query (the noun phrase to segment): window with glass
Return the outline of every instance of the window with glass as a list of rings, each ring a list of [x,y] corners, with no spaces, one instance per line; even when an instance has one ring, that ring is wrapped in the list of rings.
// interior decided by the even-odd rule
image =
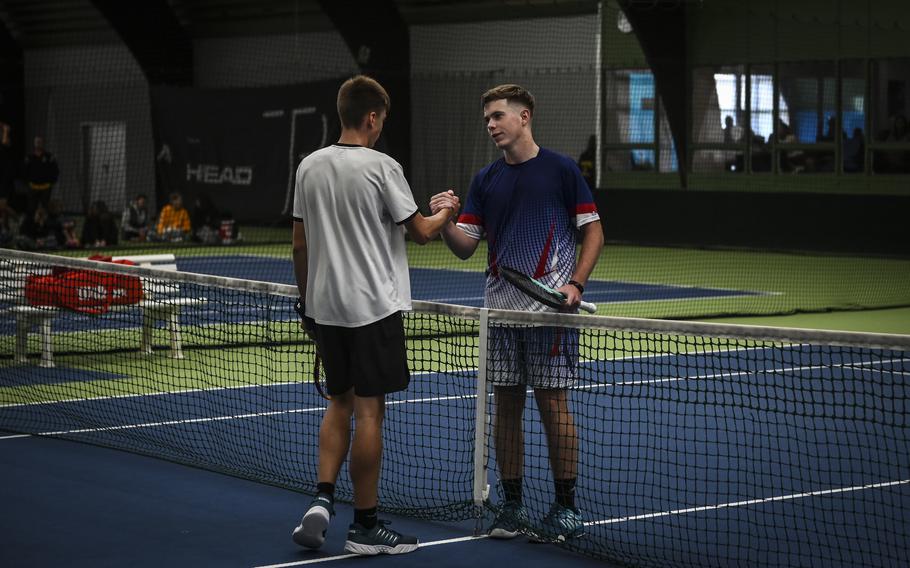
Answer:
[[[660,116],[659,127],[659,152],[657,157],[658,161],[658,170],[661,172],[678,172],[678,162],[675,144],[663,106],[659,105],[658,111]]]
[[[693,142],[697,144],[719,144],[735,145],[742,141],[743,125],[746,117],[745,106],[745,95],[746,81],[743,65],[712,68],[698,68],[693,71]]]
[[[744,153],[746,146],[746,94],[747,84],[744,65],[703,68],[693,69],[692,133],[693,153],[692,168],[694,172],[719,172],[723,171],[739,173],[745,171]]]
[[[778,165],[780,173],[810,173],[833,172],[836,138],[841,130],[837,122],[837,86],[836,68],[834,62],[797,62],[779,64],[778,77],[780,100],[787,105],[787,115],[781,109],[774,133],[777,150]]]
[[[910,174],[910,57],[876,60],[813,61],[707,66],[691,69],[692,99],[689,111],[690,171],[694,173],[752,173],[857,175],[864,174]],[[649,70],[623,70],[608,71],[603,106],[605,112],[604,153],[607,171],[677,171],[676,154],[671,133]]]
[[[619,69],[605,71],[605,83],[603,107],[604,115],[604,163],[606,172],[649,171],[674,171],[678,168],[671,135],[657,97],[653,74],[647,69]]]
[[[866,65],[864,61],[842,61],[841,68],[841,171],[846,174],[859,174],[865,172],[867,103],[866,88]]]
[[[756,65],[751,67],[747,91],[749,99],[749,128],[746,134],[749,138],[747,143],[751,149],[750,172],[772,172],[772,146],[774,142],[775,123],[774,119],[775,105],[774,70],[772,65]],[[789,122],[789,109],[785,100],[778,94],[777,99],[777,113],[781,120]]]
[[[608,73],[604,110],[606,115],[606,127],[605,137],[607,149],[605,160],[607,171],[650,171],[655,169],[655,153],[652,148],[654,141],[654,118],[655,92],[653,76],[648,70],[616,70]]]
[[[872,142],[872,169],[874,174],[910,174],[910,125],[907,120],[910,115],[910,59],[888,59],[875,61],[873,65],[872,88],[872,125],[874,138]]]

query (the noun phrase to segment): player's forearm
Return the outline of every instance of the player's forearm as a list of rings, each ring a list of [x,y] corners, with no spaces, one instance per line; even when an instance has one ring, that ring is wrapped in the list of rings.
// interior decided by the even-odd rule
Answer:
[[[300,250],[295,248],[293,254],[293,259],[295,279],[297,284],[299,295],[302,299],[306,297],[308,270],[307,264],[308,262],[308,257],[306,249]]]
[[[307,287],[308,269],[308,251],[303,224],[295,221],[294,223],[292,239],[292,254],[294,273],[300,297],[305,299]]]
[[[425,244],[437,236],[452,216],[453,212],[451,208],[445,208],[432,215],[425,217],[419,213],[407,224],[406,228],[413,241],[421,245]]]
[[[589,278],[600,256],[604,244],[604,240],[601,221],[595,221],[585,225],[582,229],[582,239],[581,248],[572,279],[584,285]]]
[[[472,256],[476,249],[479,241],[469,236],[453,222],[448,222],[441,232],[444,241],[448,247],[455,255],[464,260]]]

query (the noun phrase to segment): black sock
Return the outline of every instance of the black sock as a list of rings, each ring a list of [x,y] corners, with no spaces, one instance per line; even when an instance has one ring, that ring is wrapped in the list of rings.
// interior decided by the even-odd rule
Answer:
[[[508,501],[521,502],[522,498],[522,481],[521,477],[516,479],[502,479],[501,484],[503,491],[505,500]]]
[[[557,504],[567,508],[575,509],[575,494],[576,478],[571,478],[560,480],[555,480],[555,494]]]
[[[335,486],[333,483],[323,482],[319,482],[317,485],[317,493],[324,494],[328,496],[334,500],[334,496]]]
[[[373,507],[368,509],[355,509],[354,514],[354,523],[358,524],[368,530],[373,528],[377,523],[378,519],[377,508]]]

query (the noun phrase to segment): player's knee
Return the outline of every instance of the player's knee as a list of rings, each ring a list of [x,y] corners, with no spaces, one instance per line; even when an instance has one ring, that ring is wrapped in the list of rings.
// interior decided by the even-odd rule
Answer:
[[[339,395],[332,395],[329,404],[330,408],[339,413],[343,413],[349,416],[353,414],[355,406],[354,405],[354,398],[353,389]]]
[[[535,399],[541,413],[554,414],[562,414],[568,412],[568,406],[567,402],[566,391],[562,389],[535,389]]]
[[[377,396],[375,397],[354,397],[354,416],[356,421],[361,424],[372,423],[380,425],[384,418],[384,413],[385,405],[384,396]]]

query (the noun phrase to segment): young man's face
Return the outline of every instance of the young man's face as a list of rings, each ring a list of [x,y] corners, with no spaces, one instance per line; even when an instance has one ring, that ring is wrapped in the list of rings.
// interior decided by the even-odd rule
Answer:
[[[488,102],[484,107],[484,121],[489,135],[498,148],[505,150],[512,146],[515,142],[524,136],[527,123],[530,117],[530,113],[528,109],[517,104],[510,105],[505,98]]]

